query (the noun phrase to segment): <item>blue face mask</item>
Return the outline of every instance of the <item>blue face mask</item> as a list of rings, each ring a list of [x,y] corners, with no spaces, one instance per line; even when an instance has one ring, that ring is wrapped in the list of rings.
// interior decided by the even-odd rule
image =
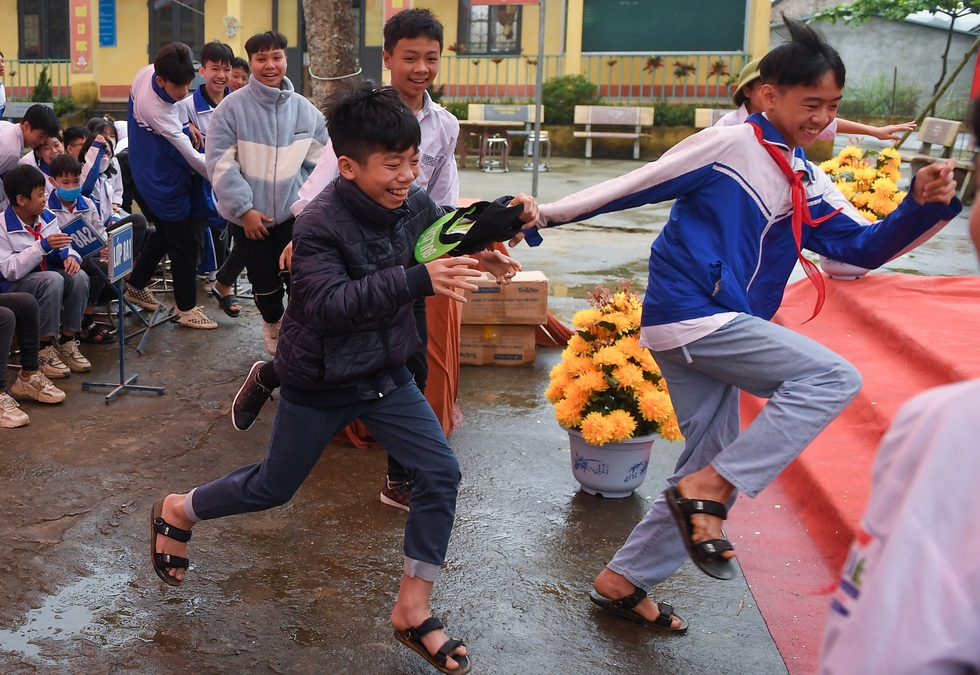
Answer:
[[[57,186],[57,193],[60,199],[68,203],[76,202],[81,194],[82,190],[80,186],[76,188],[65,188],[61,186]]]

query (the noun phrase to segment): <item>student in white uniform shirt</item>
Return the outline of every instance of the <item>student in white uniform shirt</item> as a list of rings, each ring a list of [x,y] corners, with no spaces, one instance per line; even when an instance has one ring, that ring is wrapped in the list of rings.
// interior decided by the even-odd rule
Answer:
[[[714,126],[721,127],[744,123],[749,115],[763,110],[761,99],[762,83],[758,66],[762,59],[758,58],[745,65],[740,73],[738,86],[732,97],[733,103],[739,107],[723,116]],[[878,127],[857,123],[838,117],[816,138],[821,141],[833,140],[838,133],[848,135],[868,135],[884,141],[896,141],[900,139],[899,133],[912,130],[917,126],[914,122]]]
[[[17,124],[5,122],[0,122],[0,180],[9,171],[20,164],[22,150],[26,146],[33,149],[45,142],[49,137],[56,136],[61,132],[59,119],[51,108],[38,104],[30,107],[26,112],[21,122]],[[8,205],[6,195],[0,194],[0,209],[6,209]]]
[[[820,659],[820,674],[954,675],[980,673],[980,516],[980,378],[933,389],[915,397],[900,410],[882,441],[873,469],[871,497],[832,603]],[[980,209],[974,208],[969,221],[972,240],[980,253]],[[974,134],[980,133],[980,106],[974,111]]]

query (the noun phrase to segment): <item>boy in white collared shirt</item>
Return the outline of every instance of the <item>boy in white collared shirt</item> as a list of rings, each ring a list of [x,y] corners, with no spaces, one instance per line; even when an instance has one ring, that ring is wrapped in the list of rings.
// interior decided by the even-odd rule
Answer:
[[[71,238],[59,230],[56,216],[46,208],[47,201],[44,194],[45,175],[35,167],[20,165],[8,171],[4,178],[4,188],[11,205],[5,210],[0,228],[0,291],[28,292],[37,299],[40,311],[40,343],[39,362],[41,371],[51,379],[67,377],[71,371],[80,372],[91,370],[91,365],[79,351],[75,335],[79,332],[89,289],[89,278],[81,268],[81,259],[71,246]]]

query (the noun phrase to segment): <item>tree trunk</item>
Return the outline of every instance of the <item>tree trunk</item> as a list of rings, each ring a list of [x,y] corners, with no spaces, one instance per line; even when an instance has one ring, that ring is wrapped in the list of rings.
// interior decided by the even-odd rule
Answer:
[[[306,41],[310,62],[312,94],[312,100],[318,107],[322,106],[334,82],[317,78],[335,78],[353,73],[358,69],[358,61],[356,49],[356,28],[354,24],[350,0],[303,0],[306,29]]]
[[[955,12],[950,15],[950,25],[947,34],[947,40],[944,52],[942,56],[942,69],[941,74],[934,87],[933,94],[937,92],[945,79],[947,73],[948,61],[948,57],[954,32],[955,22],[959,15]],[[930,115],[935,113],[935,102],[929,112]]]

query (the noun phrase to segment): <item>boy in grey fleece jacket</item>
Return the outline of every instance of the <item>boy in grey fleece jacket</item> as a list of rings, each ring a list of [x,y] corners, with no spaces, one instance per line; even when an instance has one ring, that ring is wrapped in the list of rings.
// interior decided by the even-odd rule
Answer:
[[[279,323],[283,314],[284,278],[280,273],[279,256],[291,240],[293,219],[290,209],[300,188],[314,169],[327,141],[326,121],[318,109],[296,91],[286,76],[286,37],[274,30],[251,36],[245,45],[252,75],[248,85],[226,97],[212,113],[205,154],[208,174],[217,200],[217,211],[229,221],[235,243],[243,255],[256,304],[264,320],[263,341],[268,352],[274,356],[278,340]]]

